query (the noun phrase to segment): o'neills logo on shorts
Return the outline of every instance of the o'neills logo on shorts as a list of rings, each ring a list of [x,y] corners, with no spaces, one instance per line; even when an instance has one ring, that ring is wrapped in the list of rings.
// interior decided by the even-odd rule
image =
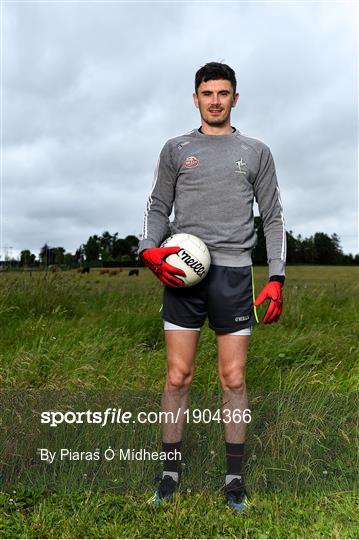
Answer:
[[[250,316],[249,315],[246,315],[242,316],[236,316],[234,320],[236,321],[234,322],[238,322],[245,321],[249,320]]]
[[[198,276],[202,277],[205,272],[205,268],[204,267],[198,260],[192,257],[183,249],[181,249],[178,253],[178,255],[185,263],[188,266],[193,269],[193,270]]]
[[[185,163],[185,168],[193,168],[198,166],[199,162],[199,160],[194,156],[190,156],[186,158]]]

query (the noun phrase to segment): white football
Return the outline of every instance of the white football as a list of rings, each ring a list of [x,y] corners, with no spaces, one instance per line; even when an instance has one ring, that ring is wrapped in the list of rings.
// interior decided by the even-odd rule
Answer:
[[[185,272],[186,276],[178,276],[183,282],[183,287],[190,287],[200,282],[208,273],[210,266],[210,254],[208,249],[204,242],[194,235],[183,233],[175,234],[166,239],[161,245],[161,247],[179,246],[181,249],[178,253],[170,255],[166,258],[166,262],[176,267],[181,269]]]

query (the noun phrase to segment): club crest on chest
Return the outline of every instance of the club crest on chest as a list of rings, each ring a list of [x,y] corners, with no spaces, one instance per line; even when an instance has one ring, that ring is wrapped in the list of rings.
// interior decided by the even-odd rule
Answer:
[[[189,168],[189,169],[197,167],[199,164],[199,160],[194,156],[191,156],[187,157],[184,164],[185,168]]]
[[[237,167],[235,170],[235,172],[239,174],[244,174],[244,175],[248,172],[243,168],[246,167],[246,163],[244,162],[242,158],[241,159],[235,162],[235,163]]]

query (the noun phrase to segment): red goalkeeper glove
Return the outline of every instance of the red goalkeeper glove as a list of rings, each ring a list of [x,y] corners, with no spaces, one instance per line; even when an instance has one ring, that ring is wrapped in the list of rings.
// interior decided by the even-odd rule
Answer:
[[[263,303],[266,299],[270,299],[269,305],[263,319],[263,324],[270,324],[278,321],[283,309],[282,286],[283,286],[281,282],[272,280],[262,289],[254,303],[256,307]]]
[[[140,255],[145,265],[149,267],[152,272],[164,283],[172,287],[181,287],[184,282],[175,275],[186,276],[184,271],[169,264],[165,259],[168,256],[179,252],[181,248],[177,246],[168,247],[150,248],[143,250]]]

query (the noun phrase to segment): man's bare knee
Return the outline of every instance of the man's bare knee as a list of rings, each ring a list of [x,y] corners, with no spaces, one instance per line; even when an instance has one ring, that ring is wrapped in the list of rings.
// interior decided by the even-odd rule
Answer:
[[[243,372],[235,370],[225,371],[220,374],[220,378],[223,390],[227,390],[234,391],[239,393],[244,392],[246,387],[245,384],[245,380]]]
[[[166,390],[184,390],[190,387],[193,377],[193,371],[172,370],[168,372],[166,380]]]

